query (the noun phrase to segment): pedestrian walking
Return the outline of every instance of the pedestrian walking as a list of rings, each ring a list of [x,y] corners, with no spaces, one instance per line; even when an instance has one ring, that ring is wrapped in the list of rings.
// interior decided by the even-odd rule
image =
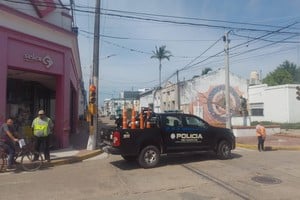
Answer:
[[[15,149],[15,142],[18,142],[18,140],[15,135],[17,135],[13,125],[13,120],[10,118],[8,118],[6,122],[7,123],[2,124],[2,125],[0,128],[0,144],[8,153],[8,161],[7,170],[11,170],[15,169],[14,163]]]
[[[258,139],[258,150],[261,151],[259,152],[264,151],[264,144],[266,136],[266,132],[265,127],[261,124],[263,123],[259,122],[256,127],[256,135]]]
[[[51,119],[45,115],[45,114],[44,110],[40,110],[39,112],[38,110],[38,117],[35,118],[32,123],[33,133],[35,140],[35,151],[39,152],[41,147],[41,144],[44,148],[44,156],[46,161],[50,162],[50,151],[49,147],[50,143],[50,134],[52,134],[53,127],[53,123]],[[37,156],[36,154],[34,159],[37,160]]]

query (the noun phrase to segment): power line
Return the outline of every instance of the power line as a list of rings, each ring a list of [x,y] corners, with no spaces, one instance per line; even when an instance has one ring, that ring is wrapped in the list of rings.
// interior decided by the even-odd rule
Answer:
[[[250,23],[244,22],[230,21],[214,19],[199,18],[191,17],[185,17],[170,15],[155,14],[151,13],[137,12],[127,11],[112,9],[105,9],[101,8],[101,10],[113,12],[129,14],[139,15],[146,16],[150,16],[168,18],[180,19],[191,20],[203,21],[212,22],[225,23],[242,25],[257,26],[264,27],[277,28],[281,28],[281,26],[270,25],[266,24]],[[81,6],[79,7],[83,8],[87,8],[89,7]]]
[[[242,35],[236,33],[232,33],[232,35],[239,37],[250,39],[255,39],[255,37],[253,37]],[[292,43],[296,44],[294,43],[300,43],[300,41],[281,41],[280,43],[289,43],[294,44]],[[259,40],[267,42],[278,42],[279,43],[278,41],[263,39],[259,39]],[[297,34],[296,36],[298,36]]]
[[[185,25],[202,27],[213,28],[221,29],[240,30],[246,31],[263,32],[272,32],[271,30],[263,29],[248,28],[218,25],[205,24],[201,23],[183,22],[175,21],[171,20],[157,19],[149,18],[134,16],[124,15],[109,13],[105,13],[101,12],[100,14],[110,16],[122,18],[141,20],[146,21],[150,21],[162,23],[168,23],[181,25]],[[56,6],[61,6],[61,8],[66,8],[60,4],[54,3],[47,5],[45,5],[41,3],[36,5],[47,7]],[[254,25],[259,26],[274,27],[270,25],[263,25],[247,23],[233,22],[232,23],[238,24],[242,24],[246,25],[247,24],[252,26]],[[32,4],[29,2],[23,2],[12,0],[6,0],[4,1],[11,2],[21,4]],[[95,13],[95,11],[83,10],[75,8],[74,11],[80,12],[91,13]],[[216,21],[225,23],[230,23],[230,21],[214,20],[202,19],[204,20],[212,22],[212,21]],[[143,13],[139,13],[140,15],[159,16],[161,17],[165,15],[159,15]],[[296,32],[279,32],[282,34],[299,34]],[[184,19],[183,17],[169,16],[175,18],[180,18]],[[122,12],[131,13],[131,12],[122,11],[118,11],[118,12]],[[100,10],[111,11],[107,9],[106,9],[102,9]],[[115,12],[118,10],[110,10]],[[274,26],[277,27],[279,26]]]
[[[276,41],[266,45],[255,48],[239,53],[236,54],[231,57],[234,57],[245,54],[246,53],[252,52],[257,50],[261,49],[277,44],[289,39],[294,38],[292,37],[297,37],[295,36],[292,36],[285,38],[279,41]]]
[[[280,28],[276,30],[271,33],[267,33],[259,37],[255,38],[250,41],[249,41],[236,45],[235,46],[230,48],[231,50],[241,46],[247,43],[255,41],[267,36],[271,35],[278,32],[282,30],[290,27],[298,23],[296,22],[294,23],[293,23],[284,27]],[[210,59],[218,56],[224,53],[224,50],[221,51],[211,56],[187,67],[186,66],[180,69],[179,71],[181,71],[191,69],[200,64]],[[265,46],[264,47],[252,49],[251,51],[254,51],[259,49],[264,48],[268,46],[270,46],[270,44]],[[170,77],[170,78],[174,76],[176,73],[174,72]],[[291,36],[287,38],[289,39],[291,37],[297,37],[295,36]],[[250,51],[250,50],[246,51],[245,53],[251,52]],[[244,54],[243,52],[238,55],[240,55]]]
[[[152,55],[152,52],[148,52],[132,48],[131,48],[118,44],[117,43],[101,39],[103,40],[100,40],[108,44],[115,46],[119,48],[125,49],[131,52],[135,52],[143,54]],[[184,56],[174,56],[172,57],[181,58],[190,58],[192,57]],[[81,30],[81,32],[89,34],[91,34],[90,32],[84,31]],[[91,38],[93,37],[86,36],[86,37]],[[104,37],[103,36],[103,35],[100,34],[100,36]],[[113,37],[108,37],[111,38]]]
[[[189,65],[192,64],[192,63],[203,55],[210,49],[218,43],[222,38],[222,37],[217,40],[209,47],[203,52],[198,56],[192,60],[185,66],[179,71],[181,71],[186,69],[189,68]]]

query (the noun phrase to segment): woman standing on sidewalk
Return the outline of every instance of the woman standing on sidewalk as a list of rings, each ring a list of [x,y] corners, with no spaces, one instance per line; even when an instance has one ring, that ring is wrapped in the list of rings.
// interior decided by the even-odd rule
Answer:
[[[256,127],[256,135],[258,139],[258,150],[260,151],[264,151],[264,143],[266,136],[266,131],[264,126],[263,126],[261,122],[259,122]]]

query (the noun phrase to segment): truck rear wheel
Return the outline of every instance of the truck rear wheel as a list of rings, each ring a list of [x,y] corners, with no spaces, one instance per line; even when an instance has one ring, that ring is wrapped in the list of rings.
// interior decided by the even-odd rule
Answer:
[[[129,161],[135,161],[137,158],[137,156],[131,156],[125,155],[121,155],[124,160]]]
[[[217,148],[217,154],[218,158],[223,160],[228,159],[232,158],[231,157],[231,146],[229,142],[225,140],[222,140],[219,144]]]
[[[156,146],[150,145],[151,146],[146,146],[146,147],[142,149],[138,157],[138,162],[141,167],[146,168],[150,168],[154,167],[158,164],[160,156],[160,152],[158,148]]]

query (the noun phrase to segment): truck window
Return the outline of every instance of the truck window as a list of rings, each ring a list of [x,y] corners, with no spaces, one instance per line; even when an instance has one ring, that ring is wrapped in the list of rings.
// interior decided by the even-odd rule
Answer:
[[[165,122],[166,120],[166,126],[177,127],[178,127],[182,126],[182,122],[180,118],[173,116],[167,116]]]
[[[185,117],[187,126],[192,126],[205,127],[206,125],[207,124],[203,121],[195,117],[191,116],[187,116]]]

